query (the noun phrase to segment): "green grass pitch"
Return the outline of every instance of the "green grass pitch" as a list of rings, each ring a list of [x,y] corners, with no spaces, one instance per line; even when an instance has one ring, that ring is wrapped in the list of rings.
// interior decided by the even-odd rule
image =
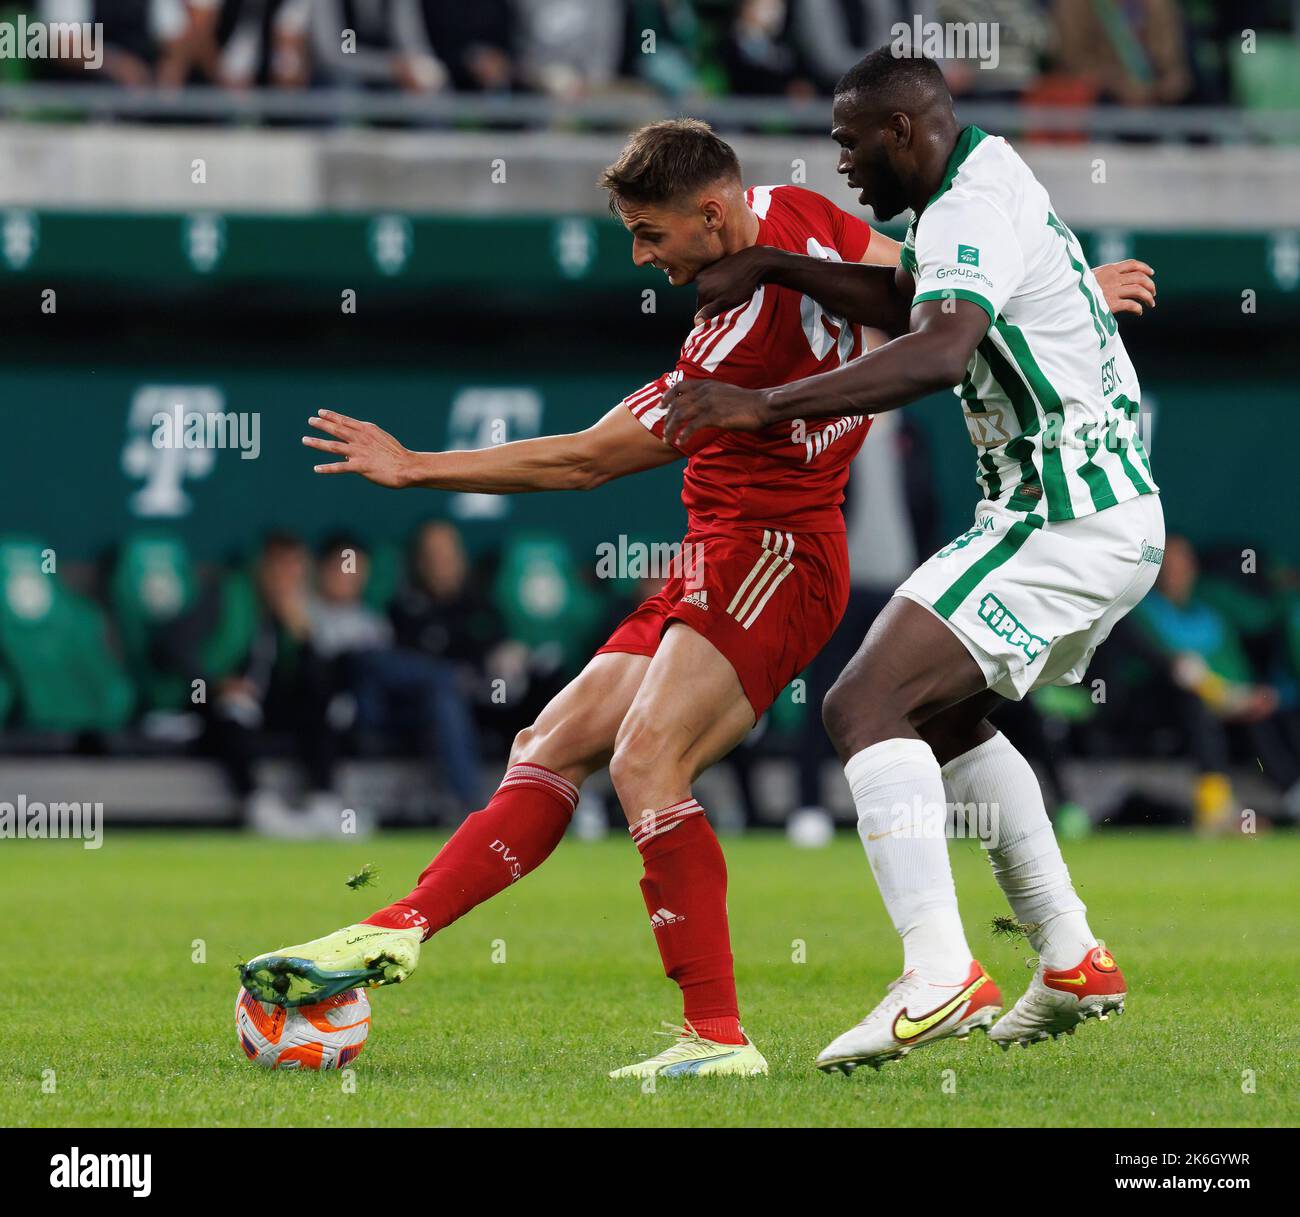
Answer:
[[[1286,834],[1208,842],[1179,835],[1102,834],[1066,849],[1079,888],[1130,982],[1129,1013],[1057,1041],[1004,1053],[981,1036],[926,1048],[877,1072],[824,1076],[809,1067],[818,1049],[872,1006],[899,969],[900,953],[855,836],[843,834],[826,851],[797,851],[776,835],[725,839],[731,874],[730,906],[744,1023],[772,1065],[768,1079],[665,1079],[652,1093],[604,1074],[663,1046],[651,1032],[680,1014],[675,988],[663,976],[638,890],[639,858],[627,838],[564,843],[549,864],[427,945],[411,982],[372,994],[375,1026],[348,1087],[345,1074],[265,1073],[247,1064],[232,1030],[237,959],[334,929],[403,893],[433,850],[430,836],[408,832],[354,845],[271,843],[234,835],[110,833],[99,852],[72,843],[6,842],[0,848],[0,952],[8,977],[6,1047],[0,1055],[0,1124],[51,1126],[685,1125],[1168,1126],[1295,1125],[1298,1121],[1296,1002],[1300,933],[1300,839]],[[991,937],[990,920],[1006,910],[977,845],[953,843],[954,867],[972,947],[1012,1001],[1026,984],[1028,946]],[[344,880],[369,861],[380,869],[374,886],[352,892]],[[194,962],[196,939],[206,946],[206,962]]]

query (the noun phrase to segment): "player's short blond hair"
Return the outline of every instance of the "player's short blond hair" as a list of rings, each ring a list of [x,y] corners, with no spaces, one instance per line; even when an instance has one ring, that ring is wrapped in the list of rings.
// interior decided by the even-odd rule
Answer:
[[[603,171],[599,184],[608,191],[610,210],[618,216],[624,203],[658,205],[673,203],[720,181],[740,183],[741,169],[737,154],[705,122],[694,119],[672,119],[649,124],[632,133],[617,160]]]

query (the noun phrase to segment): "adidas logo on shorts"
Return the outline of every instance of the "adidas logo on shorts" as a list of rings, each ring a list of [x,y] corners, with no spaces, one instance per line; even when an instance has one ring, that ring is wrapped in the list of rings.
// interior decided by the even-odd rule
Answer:
[[[696,607],[707,612],[708,608],[707,589],[702,589],[691,593],[683,597],[683,603]]]

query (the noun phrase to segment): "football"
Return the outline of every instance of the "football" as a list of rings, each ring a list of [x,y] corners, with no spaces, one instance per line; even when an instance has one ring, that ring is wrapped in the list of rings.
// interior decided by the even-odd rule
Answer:
[[[287,1008],[260,1002],[241,987],[238,993],[235,1010],[236,1030],[240,1045],[251,1063],[270,1069],[341,1069],[353,1061],[361,1052],[368,1038],[371,1022],[371,1006],[363,990],[353,989],[318,1003],[294,1008]]]

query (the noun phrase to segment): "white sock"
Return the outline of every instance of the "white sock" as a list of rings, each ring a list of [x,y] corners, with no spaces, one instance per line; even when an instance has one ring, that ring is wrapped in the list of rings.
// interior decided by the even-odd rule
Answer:
[[[993,833],[992,844],[985,842],[996,879],[1019,922],[1039,926],[1028,936],[1046,968],[1059,969],[1076,965],[1097,942],[1087,923],[1085,906],[1076,894],[1045,808],[1041,787],[1031,766],[1005,736],[1000,733],[944,766],[942,772],[951,799],[955,804],[972,803],[987,806]]]
[[[945,831],[948,818],[941,770],[929,746],[922,741],[900,738],[880,742],[853,755],[844,767],[857,809],[859,833],[888,913],[904,944],[904,971],[914,969],[932,983],[955,984],[966,980],[972,960],[958,911]]]

